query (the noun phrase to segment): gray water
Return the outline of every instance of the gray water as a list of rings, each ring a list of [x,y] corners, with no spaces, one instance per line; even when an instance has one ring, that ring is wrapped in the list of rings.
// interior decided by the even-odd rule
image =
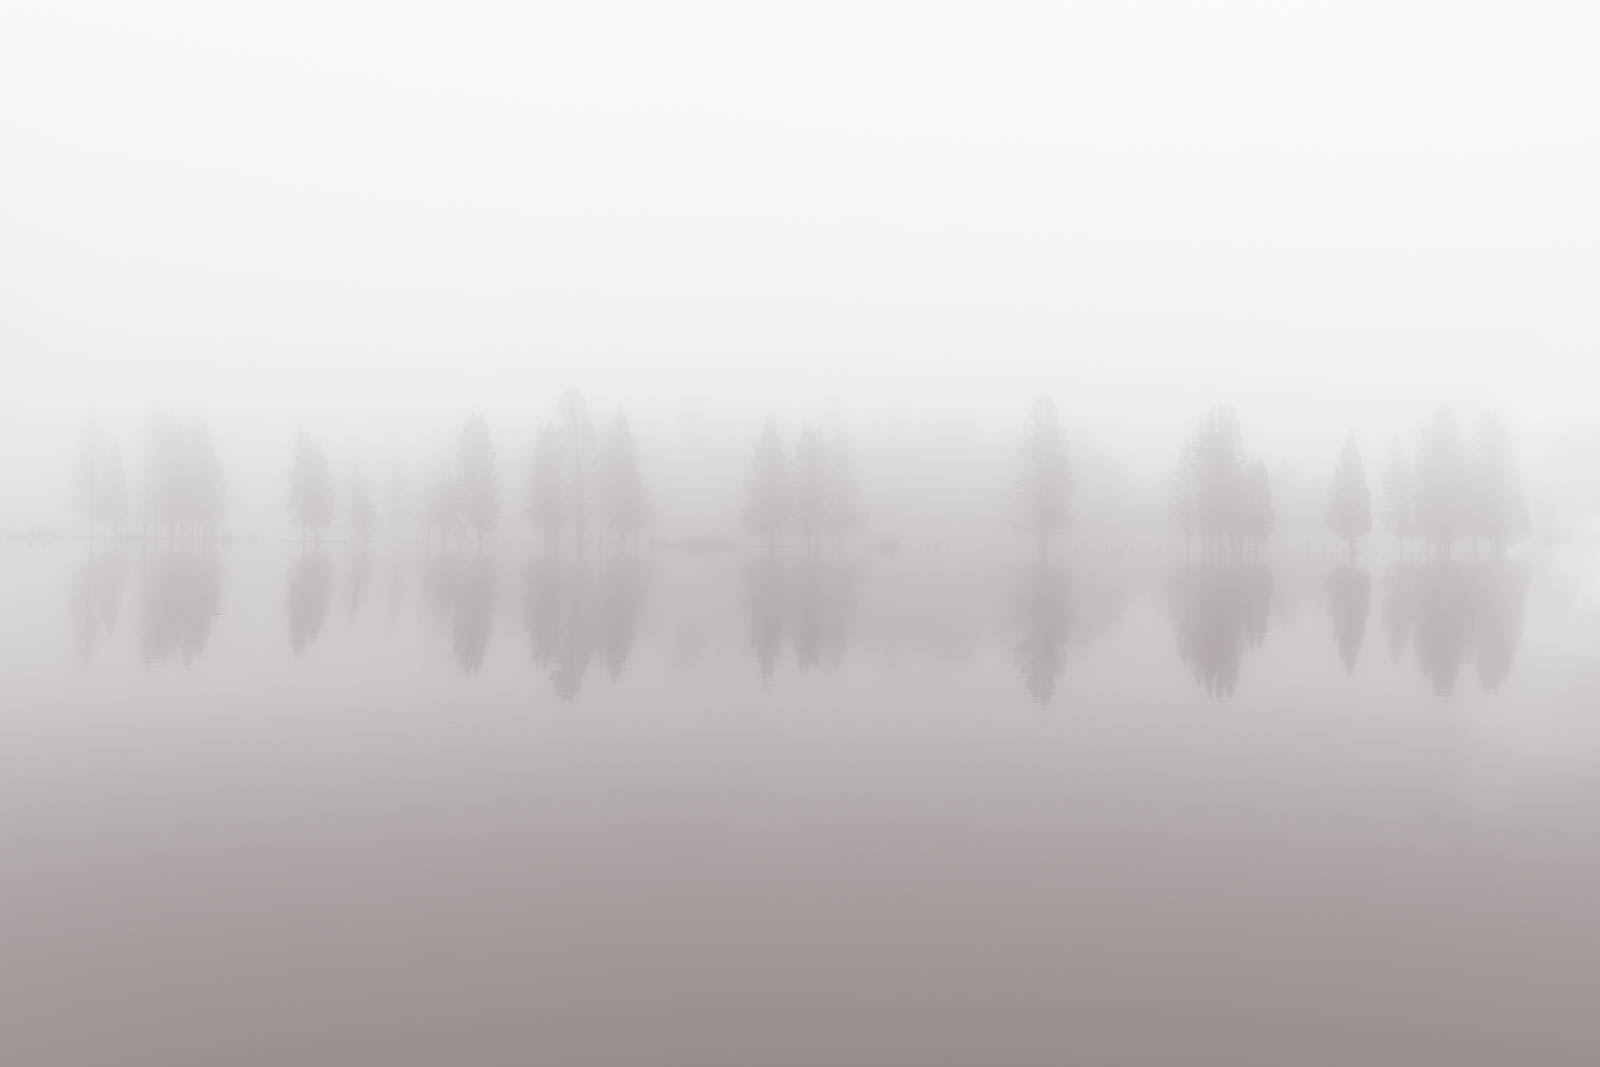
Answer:
[[[1559,559],[1369,560],[1297,555],[1240,565],[881,555],[646,554],[544,560],[534,553],[254,546],[88,549],[82,544],[0,546],[0,821],[0,1062],[11,1064],[360,1064],[1593,1063],[1600,1048],[1600,854],[1600,570]]]

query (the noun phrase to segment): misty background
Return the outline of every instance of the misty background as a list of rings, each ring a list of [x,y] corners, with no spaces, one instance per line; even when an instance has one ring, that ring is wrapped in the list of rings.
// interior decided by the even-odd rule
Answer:
[[[228,483],[226,528],[251,535],[288,528],[286,466],[299,429],[322,439],[336,468],[429,463],[472,411],[486,415],[511,502],[540,418],[570,386],[634,419],[665,529],[736,526],[747,455],[763,417],[841,425],[856,444],[868,522],[891,534],[936,505],[1005,522],[999,500],[1028,406],[1041,394],[1056,400],[1080,464],[1157,510],[1185,434],[1213,404],[1232,405],[1282,493],[1298,478],[1319,498],[1345,436],[1354,433],[1370,473],[1440,405],[1505,417],[1536,493],[1588,509],[1597,497],[1597,149],[1592,15],[1561,5],[1402,4],[1125,3],[977,13],[957,5],[817,4],[779,20],[732,4],[599,4],[571,10],[503,6],[285,5],[243,21],[198,4],[31,6],[9,13],[0,43],[0,360],[0,530],[68,529],[74,448],[90,411],[122,442],[136,481],[140,429],[158,409],[206,418]],[[1080,486],[1080,517],[1098,514]]]

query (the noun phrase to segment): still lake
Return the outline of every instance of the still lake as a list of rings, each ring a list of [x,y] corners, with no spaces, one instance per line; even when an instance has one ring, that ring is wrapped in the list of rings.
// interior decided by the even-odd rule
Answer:
[[[11,1064],[353,1064],[1600,1063],[1600,568],[1566,555],[1397,559],[1292,553],[1242,565],[894,555],[647,552],[547,559],[536,552],[265,544],[178,548],[0,544],[0,894],[0,1062]]]

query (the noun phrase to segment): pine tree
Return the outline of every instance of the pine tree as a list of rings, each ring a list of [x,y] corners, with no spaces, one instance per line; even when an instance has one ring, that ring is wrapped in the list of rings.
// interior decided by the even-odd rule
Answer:
[[[322,449],[302,430],[297,437],[290,478],[290,503],[295,522],[301,527],[303,536],[307,531],[318,538],[333,520],[334,504],[332,480],[328,460]]]
[[[482,415],[473,415],[464,423],[458,439],[456,470],[456,482],[461,520],[474,534],[480,547],[485,535],[493,529],[498,515],[498,504],[493,461],[493,450],[487,425]]]
[[[1347,553],[1353,554],[1358,540],[1371,531],[1371,508],[1369,491],[1359,452],[1352,437],[1344,444],[1330,489],[1325,514],[1326,525],[1346,544]]]
[[[542,531],[548,547],[552,548],[558,543],[566,517],[566,500],[563,487],[565,465],[562,453],[562,436],[555,422],[547,422],[538,430],[529,474],[527,512],[530,521]]]
[[[620,542],[627,543],[641,531],[648,517],[648,505],[637,448],[629,420],[619,412],[610,423],[601,449],[602,499],[608,524]]]
[[[1055,405],[1049,398],[1040,398],[1033,407],[1021,447],[1020,474],[1016,489],[1016,502],[1023,524],[1036,539],[1038,555],[1042,558],[1047,555],[1052,539],[1070,521],[1070,500],[1073,487],[1073,477]]]
[[[775,419],[768,416],[757,442],[750,476],[747,486],[744,516],[747,525],[766,540],[769,553],[791,515],[791,501],[788,463]]]

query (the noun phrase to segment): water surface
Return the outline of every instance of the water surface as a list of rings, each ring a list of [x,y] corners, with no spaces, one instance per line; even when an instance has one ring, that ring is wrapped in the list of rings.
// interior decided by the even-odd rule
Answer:
[[[843,554],[599,554],[584,558],[387,546],[109,547],[65,544],[0,547],[0,759],[1,881],[0,1060],[17,1064],[550,1063],[1592,1063],[1600,1035],[1590,1002],[1600,976],[1600,585],[1594,568],[1521,557],[1357,561],[1305,554],[1221,564]]]

